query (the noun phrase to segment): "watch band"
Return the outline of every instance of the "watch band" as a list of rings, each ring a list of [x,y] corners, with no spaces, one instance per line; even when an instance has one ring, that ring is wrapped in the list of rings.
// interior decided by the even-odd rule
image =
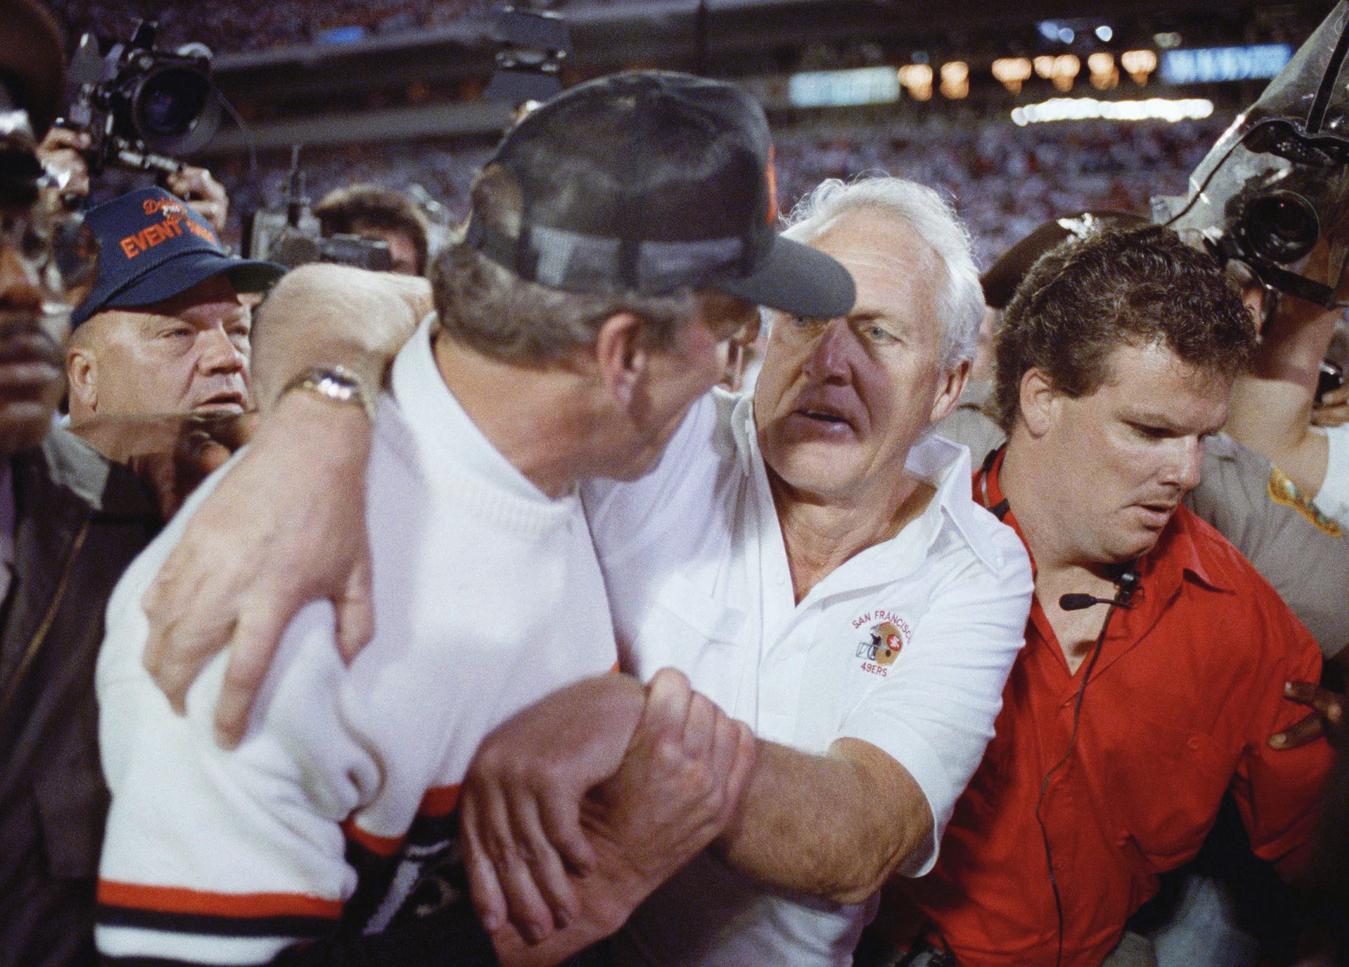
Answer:
[[[373,423],[375,416],[375,402],[366,391],[360,379],[350,370],[342,365],[328,367],[314,366],[301,371],[285,384],[281,392],[281,398],[293,391],[302,391],[339,404],[359,407]]]

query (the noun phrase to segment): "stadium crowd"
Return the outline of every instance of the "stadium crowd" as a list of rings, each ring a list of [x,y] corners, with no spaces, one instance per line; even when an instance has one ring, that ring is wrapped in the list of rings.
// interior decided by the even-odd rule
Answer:
[[[213,4],[208,12],[189,0],[168,3],[161,0],[134,0],[127,2],[100,0],[56,0],[50,6],[63,25],[77,36],[89,31],[102,38],[125,38],[138,18],[157,20],[161,30],[161,42],[170,47],[200,41],[217,53],[285,47],[317,42],[330,30],[353,27],[369,33],[412,31],[451,22],[466,16],[487,16],[492,5],[484,0],[337,0],[321,6],[300,2],[275,3],[264,7],[244,2]]]
[[[1349,296],[1349,185],[1343,96],[1306,97],[1349,56],[1349,0],[1342,0],[1252,112],[1235,125],[771,131],[761,106],[733,84],[665,71],[629,71],[578,84],[523,116],[492,148],[424,144],[393,159],[338,150],[309,157],[314,234],[240,258],[227,243],[277,174],[190,167],[113,190],[89,174],[89,135],[54,124],[65,92],[62,32],[39,0],[0,0],[0,665],[0,964],[723,964],[1109,967],[1349,964],[1349,387],[1334,377]],[[346,23],[428,16],[426,4],[345,2],[328,11]],[[283,7],[224,30],[284,43]],[[377,253],[384,272],[332,264]],[[1310,237],[1288,227],[1310,211]]]
[[[1062,128],[1047,124],[1033,130],[1012,127],[1002,119],[957,127],[948,122],[890,132],[881,127],[836,129],[823,132],[799,125],[776,132],[780,197],[786,207],[827,178],[848,179],[866,173],[902,171],[951,199],[974,238],[977,259],[984,267],[1043,222],[1065,212],[1088,209],[1114,209],[1146,214],[1151,195],[1181,192],[1189,174],[1231,118],[1176,124],[1146,122],[1128,126],[1090,121]],[[468,190],[474,173],[492,153],[489,145],[437,140],[403,146],[396,152],[372,152],[352,147],[306,148],[301,159],[311,192],[317,194],[355,181],[376,183],[401,190],[415,184],[422,186],[458,220],[468,213]],[[290,158],[275,156],[253,169],[236,161],[221,174],[229,176],[237,213],[281,204]]]

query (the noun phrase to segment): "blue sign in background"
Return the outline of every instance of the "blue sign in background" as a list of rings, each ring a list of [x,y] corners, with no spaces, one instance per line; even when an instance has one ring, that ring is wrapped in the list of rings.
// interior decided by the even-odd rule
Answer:
[[[1173,84],[1213,83],[1272,78],[1287,64],[1293,53],[1292,46],[1287,44],[1262,44],[1230,47],[1179,49],[1162,52],[1160,74],[1163,81]]]

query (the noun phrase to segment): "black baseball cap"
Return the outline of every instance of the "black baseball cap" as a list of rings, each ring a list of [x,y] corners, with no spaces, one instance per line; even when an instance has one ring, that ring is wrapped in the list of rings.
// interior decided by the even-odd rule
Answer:
[[[98,312],[108,308],[146,306],[168,299],[215,275],[226,274],[237,293],[265,291],[287,271],[286,267],[272,262],[239,258],[228,254],[212,227],[185,202],[157,186],[131,192],[88,210],[83,221],[93,233],[99,248],[98,274],[90,294],[71,315],[71,324],[74,329]]]
[[[774,227],[778,216],[773,151],[767,121],[758,103],[734,85],[673,72],[638,71],[607,76],[567,90],[530,113],[508,133],[489,163],[507,170],[524,197],[520,233],[511,238],[473,213],[465,241],[524,279],[569,292],[663,295],[684,287],[717,290],[755,303],[810,317],[831,318],[850,311],[855,297],[854,280],[838,262],[817,250],[779,236]]]

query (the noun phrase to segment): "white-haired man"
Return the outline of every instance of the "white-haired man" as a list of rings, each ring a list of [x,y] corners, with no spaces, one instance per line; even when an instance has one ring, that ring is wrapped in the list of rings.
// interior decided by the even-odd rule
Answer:
[[[859,298],[849,314],[825,320],[770,312],[771,335],[755,393],[709,396],[696,405],[655,470],[635,484],[588,484],[583,493],[614,613],[623,666],[643,677],[671,664],[730,713],[750,721],[759,737],[756,762],[739,815],[713,849],[669,883],[634,917],[618,944],[621,959],[670,963],[847,963],[881,884],[897,870],[914,875],[930,867],[952,806],[983,754],[1008,669],[1021,643],[1031,584],[1027,559],[1014,536],[970,500],[968,452],[926,432],[952,406],[964,384],[983,302],[965,232],[935,193],[909,182],[886,178],[824,185],[802,206],[790,235],[832,256],[852,272]],[[560,895],[553,842],[566,857],[574,834],[555,818],[575,815],[580,773],[598,780],[619,764],[557,760],[585,755],[559,746],[556,708],[547,715],[525,713],[483,746],[465,791],[464,819],[480,908],[539,923],[542,898]],[[596,729],[594,715],[575,705],[568,714]]]

